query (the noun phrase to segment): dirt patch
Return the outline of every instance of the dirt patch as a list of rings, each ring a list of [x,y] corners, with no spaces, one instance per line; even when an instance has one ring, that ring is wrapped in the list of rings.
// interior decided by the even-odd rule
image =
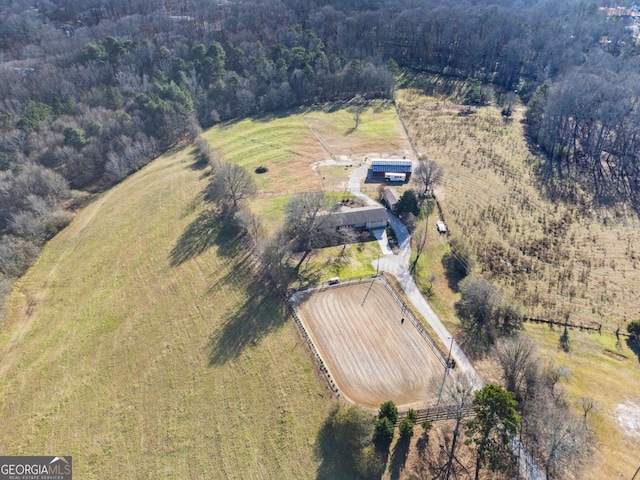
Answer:
[[[376,408],[385,400],[392,400],[401,408],[421,408],[436,397],[431,387],[434,376],[441,378],[444,369],[429,346],[409,320],[402,321],[404,313],[385,287],[379,282],[367,282],[356,284],[344,285],[313,293],[302,298],[298,307],[300,317],[343,395],[353,402],[368,408]]]
[[[617,420],[619,424],[628,435],[640,438],[640,399],[635,401],[628,401],[617,406],[615,411]]]

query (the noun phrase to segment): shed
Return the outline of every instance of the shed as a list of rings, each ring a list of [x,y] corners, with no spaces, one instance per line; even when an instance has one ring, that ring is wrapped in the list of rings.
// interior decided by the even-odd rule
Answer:
[[[393,209],[395,205],[398,201],[398,197],[395,191],[389,188],[385,188],[382,193],[382,196],[383,202],[389,210],[393,210]]]
[[[407,182],[410,180],[412,169],[412,161],[404,159],[403,160],[389,159],[374,159],[371,164],[371,175],[374,177],[385,177],[385,174],[392,173],[404,174]]]

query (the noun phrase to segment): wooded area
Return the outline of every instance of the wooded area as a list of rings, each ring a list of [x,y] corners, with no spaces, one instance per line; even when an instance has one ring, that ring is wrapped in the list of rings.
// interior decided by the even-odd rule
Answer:
[[[201,129],[229,119],[332,101],[392,97],[399,69],[442,74],[466,83],[465,101],[478,104],[486,100],[484,85],[492,84],[506,103],[514,94],[530,104],[527,118],[531,139],[549,158],[544,177],[556,184],[555,192],[570,198],[576,181],[590,189],[600,200],[640,203],[640,169],[637,157],[640,127],[637,103],[637,47],[623,19],[602,14],[598,2],[512,1],[501,0],[447,3],[435,0],[346,1],[254,0],[226,3],[203,0],[164,1],[130,0],[16,0],[0,5],[0,235],[0,270],[4,280],[19,275],[31,264],[41,245],[67,223],[70,217],[63,210],[72,190],[99,191],[127,176],[172,146],[192,141]]]

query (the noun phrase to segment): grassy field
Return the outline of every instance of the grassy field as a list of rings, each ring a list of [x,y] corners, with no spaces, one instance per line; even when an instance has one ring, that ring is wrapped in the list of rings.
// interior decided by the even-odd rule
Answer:
[[[193,170],[185,154],[161,158],[87,207],[66,230],[54,239],[11,296],[4,330],[0,336],[0,414],[5,422],[0,449],[5,454],[73,454],[77,478],[309,478],[317,467],[312,450],[316,433],[332,402],[285,312],[255,282],[246,257],[222,239],[216,241],[216,225],[201,233],[212,238],[211,247],[198,256],[171,267],[171,251],[200,215],[192,203],[204,185],[201,171]]]
[[[561,387],[565,389],[568,398],[572,401],[581,397],[591,397],[596,403],[597,407],[588,414],[588,426],[596,435],[596,446],[595,453],[582,478],[586,479],[601,480],[620,478],[630,479],[640,465],[640,436],[626,435],[620,420],[636,424],[636,435],[640,433],[640,393],[638,389],[640,382],[640,370],[639,357],[629,347],[624,339],[616,346],[616,335],[591,333],[573,329],[569,331],[570,352],[564,352],[557,347],[561,329],[550,330],[548,326],[527,324],[525,330],[541,348],[543,358],[568,367],[570,373],[569,378],[560,382]],[[637,405],[635,417],[620,417],[618,406],[630,401]],[[583,410],[575,403],[571,403],[576,415],[582,416]]]
[[[598,210],[585,203],[576,205],[553,202],[547,197],[535,172],[540,161],[530,153],[523,134],[522,117],[525,109],[518,107],[509,121],[503,120],[499,108],[491,106],[476,108],[468,115],[462,114],[465,107],[448,100],[425,96],[416,90],[406,89],[398,93],[398,104],[408,129],[418,148],[445,168],[445,178],[439,194],[450,231],[466,240],[477,252],[481,274],[503,288],[507,295],[518,300],[527,316],[589,324],[600,323],[613,330],[639,315],[636,299],[640,282],[640,245],[637,241],[640,221],[620,208],[615,211]]]
[[[591,325],[598,324],[612,331],[640,314],[636,300],[640,278],[637,236],[640,229],[639,220],[620,209],[616,211],[590,210],[588,204],[577,206],[552,202],[545,194],[535,173],[539,160],[530,153],[524,139],[521,121],[524,110],[519,106],[510,121],[504,121],[497,107],[474,108],[472,115],[464,114],[465,107],[447,99],[426,96],[416,90],[399,91],[398,103],[404,121],[418,148],[445,168],[443,187],[437,191],[450,230],[471,245],[478,254],[478,272],[502,288],[507,297],[521,304],[526,315]],[[592,396],[601,406],[591,414],[591,427],[597,441],[597,451],[585,477],[590,479],[631,478],[637,466],[638,439],[623,433],[617,422],[616,407],[627,401],[640,402],[638,391],[640,369],[638,358],[624,342],[616,348],[614,334],[592,335],[575,330],[570,331],[572,346],[570,354],[558,350],[560,332],[527,323],[526,330],[539,344],[543,358],[550,358],[574,372],[565,386],[570,403],[583,396]],[[448,282],[440,261],[449,248],[435,232],[436,212],[429,220],[428,250],[419,263],[417,283],[424,289],[429,285],[428,276],[434,273],[432,304],[447,326],[454,331],[460,327],[452,307],[458,296]],[[485,361],[476,363],[487,380],[501,380],[494,364]]]
[[[251,171],[262,165],[269,167],[269,172],[256,176],[261,192],[266,193],[275,193],[279,196],[308,190],[339,189],[346,178],[344,165],[327,175],[322,173],[327,167],[312,169],[313,165],[324,160],[332,159],[338,161],[358,161],[371,154],[386,155],[407,153],[410,148],[392,104],[376,103],[362,113],[358,128],[354,130],[355,122],[349,110],[333,107],[306,109],[297,114],[279,118],[271,116],[248,119],[210,130],[202,135],[215,147],[221,151],[225,160],[240,164]],[[324,183],[322,176],[328,177]]]
[[[36,263],[17,284],[8,301],[4,327],[0,334],[0,414],[4,422],[0,450],[4,454],[73,454],[76,476],[83,479],[114,478],[321,478],[323,461],[314,457],[316,435],[334,401],[287,314],[258,280],[246,255],[222,232],[201,201],[207,173],[195,167],[188,150],[161,157],[84,208],[73,222],[47,245]],[[262,195],[253,205],[262,204],[272,226],[282,218],[282,206],[289,196],[265,195],[268,190],[317,188],[320,182],[310,165],[327,157],[326,146],[355,156],[407,146],[393,108],[383,107],[364,112],[359,129],[351,132],[349,112],[315,110],[284,118],[248,120],[206,132],[205,136],[231,160],[247,166],[268,165],[270,172],[259,178]],[[341,267],[341,276],[371,274],[372,243],[360,250],[353,246],[353,260]],[[318,266],[340,252],[328,249]]]

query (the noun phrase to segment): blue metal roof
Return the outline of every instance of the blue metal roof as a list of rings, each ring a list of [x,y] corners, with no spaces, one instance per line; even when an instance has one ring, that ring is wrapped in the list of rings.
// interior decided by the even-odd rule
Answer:
[[[371,170],[374,172],[404,172],[408,173],[411,172],[412,166],[411,160],[403,160],[381,159],[372,160]]]

